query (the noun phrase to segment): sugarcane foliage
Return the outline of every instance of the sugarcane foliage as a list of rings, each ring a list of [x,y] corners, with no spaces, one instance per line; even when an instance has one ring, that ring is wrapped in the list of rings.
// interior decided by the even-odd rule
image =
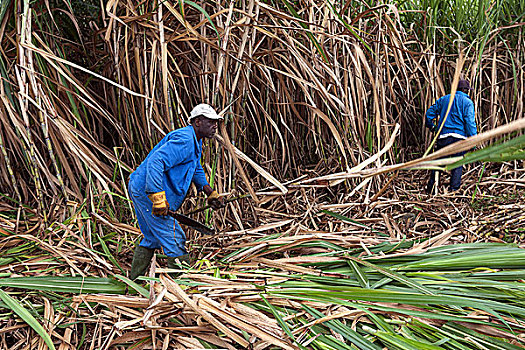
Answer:
[[[55,344],[66,342],[81,350],[95,346],[133,346],[152,343],[172,348],[239,347],[272,345],[279,348],[368,348],[383,347],[473,349],[482,344],[486,348],[512,349],[521,345],[524,312],[523,287],[525,258],[522,245],[497,243],[506,240],[519,243],[523,236],[523,204],[520,195],[507,190],[509,186],[502,181],[478,183],[485,202],[470,206],[470,198],[424,197],[404,187],[411,188],[413,179],[398,175],[391,195],[374,200],[372,205],[356,202],[347,194],[336,204],[325,201],[328,181],[322,180],[291,185],[287,200],[270,202],[254,216],[232,207],[226,215],[212,215],[218,234],[210,236],[187,230],[189,249],[196,263],[189,269],[166,270],[165,256],[158,250],[146,275],[132,282],[121,273],[127,272],[139,234],[136,228],[117,219],[118,214],[85,204],[63,222],[55,221],[45,228],[29,207],[26,227],[15,217],[3,219],[0,231],[0,288],[17,302],[36,322],[0,300],[0,329],[16,328],[16,332],[0,332],[0,342],[10,349],[15,343],[44,344],[43,338],[38,336],[36,323],[42,326]],[[174,282],[166,272],[182,272]],[[3,204],[3,214],[13,210]],[[505,170],[510,182],[516,177]],[[250,208],[245,201],[240,208]],[[64,206],[53,210],[69,210]]]
[[[521,135],[513,138],[510,140],[468,153],[460,160],[456,162],[446,166],[447,171],[456,167],[475,162],[501,162],[517,160],[525,160],[525,135]]]
[[[384,147],[392,132],[386,125],[401,124],[401,132],[395,146],[382,156],[390,162],[406,161],[403,148],[427,143],[429,135],[422,128],[422,114],[436,99],[448,91],[458,51],[467,53],[463,74],[473,82],[480,132],[523,116],[523,43],[522,22],[523,2],[499,3],[468,1],[459,6],[449,1],[361,2],[231,2],[226,8],[219,2],[177,1],[110,2],[103,9],[98,2],[2,2],[0,9],[4,24],[0,39],[4,49],[0,55],[2,131],[0,135],[4,162],[0,162],[2,191],[19,203],[38,201],[43,212],[52,197],[79,201],[92,196],[119,211],[128,205],[109,193],[125,196],[127,176],[166,131],[185,125],[189,110],[200,101],[210,103],[226,114],[225,138],[280,180],[302,175],[302,169],[321,165],[325,172],[348,169]],[[255,167],[237,163],[215,146],[207,148],[204,158],[216,165],[218,179],[224,179],[241,165],[249,173],[240,182],[219,180],[218,187],[226,193],[237,186],[263,188],[269,180]],[[381,186],[381,178],[371,185]]]
[[[55,347],[51,338],[44,328],[31,314],[23,305],[14,298],[0,288],[0,300],[4,302],[5,306],[13,312],[20,317],[38,333],[42,338],[49,349],[54,350]]]
[[[281,258],[279,253],[272,259],[259,258],[284,245],[277,239],[269,239],[267,247],[246,256],[244,249],[233,250],[228,259],[244,259],[239,263],[207,263],[200,268],[196,265],[174,281],[161,273],[160,278],[149,279],[152,294],[120,296],[126,284],[122,281],[91,277],[21,277],[0,279],[2,289],[0,296],[4,302],[0,307],[20,315],[45,337],[37,321],[44,310],[26,301],[24,306],[14,300],[17,290],[27,290],[36,295],[54,292],[64,296],[71,296],[79,317],[95,306],[103,312],[110,307],[109,317],[119,317],[113,326],[125,333],[119,341],[126,342],[136,338],[130,337],[141,320],[148,325],[154,312],[162,310],[166,317],[157,321],[175,335],[179,326],[186,330],[196,326],[196,317],[181,317],[181,309],[184,315],[198,314],[209,326],[192,335],[205,341],[225,341],[244,346],[243,331],[257,344],[264,342],[283,348],[323,348],[328,345],[338,349],[376,349],[396,347],[410,349],[476,349],[481,344],[488,349],[519,349],[522,344],[523,323],[525,319],[525,288],[522,281],[525,275],[525,262],[522,249],[504,244],[478,243],[439,246],[425,240],[407,241],[405,245],[386,241],[365,250],[358,244],[350,250],[342,244],[337,251],[327,247],[323,253],[299,255],[287,250],[288,258]],[[296,244],[295,250],[311,247],[307,242]],[[78,308],[79,301],[91,304],[90,308]],[[355,266],[346,264],[347,260],[355,262]],[[360,284],[362,279],[369,282],[365,285]],[[171,339],[181,341],[177,335]],[[130,308],[139,310],[130,313]]]

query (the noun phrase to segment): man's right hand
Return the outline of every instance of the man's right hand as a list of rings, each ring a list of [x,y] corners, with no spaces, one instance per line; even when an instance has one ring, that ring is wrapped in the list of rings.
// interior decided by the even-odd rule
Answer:
[[[149,194],[148,197],[152,202],[152,215],[157,216],[166,216],[168,213],[169,205],[166,199],[165,191],[161,191],[163,192],[152,193],[154,194]]]
[[[226,204],[223,197],[220,196],[217,191],[213,190],[212,193],[209,194],[207,198],[207,202],[213,209],[217,210],[225,207]]]

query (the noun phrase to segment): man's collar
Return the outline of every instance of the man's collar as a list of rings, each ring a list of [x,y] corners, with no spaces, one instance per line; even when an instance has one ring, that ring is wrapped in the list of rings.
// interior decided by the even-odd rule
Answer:
[[[195,146],[196,144],[197,149],[201,149],[202,145],[202,139],[199,143],[199,139],[198,141],[197,136],[194,128],[191,124],[187,127],[191,128],[194,141],[195,141]]]

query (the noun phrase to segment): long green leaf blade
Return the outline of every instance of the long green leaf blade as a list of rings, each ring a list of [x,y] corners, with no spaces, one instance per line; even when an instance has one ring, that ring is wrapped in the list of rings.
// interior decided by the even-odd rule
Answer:
[[[55,348],[52,339],[40,323],[30,314],[28,310],[23,307],[17,300],[2,290],[0,288],[0,299],[12,310],[20,317],[39,334],[47,345],[51,350],[55,350]]]
[[[120,294],[124,294],[126,289],[125,284],[110,278],[84,277],[72,277],[68,276],[60,277],[51,277],[43,276],[41,277],[22,277],[6,278],[0,279],[0,287],[8,287],[35,290],[51,291],[55,292],[72,293],[97,293]]]

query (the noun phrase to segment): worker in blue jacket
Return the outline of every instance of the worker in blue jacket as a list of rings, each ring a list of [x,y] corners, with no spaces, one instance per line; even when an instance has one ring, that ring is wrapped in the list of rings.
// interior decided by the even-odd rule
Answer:
[[[167,257],[167,264],[169,268],[176,268],[178,263],[185,262],[190,265],[190,258],[185,247],[186,236],[177,221],[167,215],[169,208],[176,210],[180,207],[192,182],[196,185],[198,191],[204,191],[207,196],[207,201],[215,210],[224,207],[224,201],[216,191],[212,189],[207,180],[200,162],[202,151],[202,139],[207,138],[212,138],[217,131],[218,121],[223,119],[212,107],[206,104],[199,104],[192,110],[188,120],[189,126],[175,130],[169,133],[151,150],[146,158],[130,176],[129,187],[129,193],[133,202],[139,226],[143,236],[134,253],[130,274],[132,280],[145,273],[156,249],[162,248]]]
[[[450,94],[440,98],[430,107],[426,113],[426,125],[433,133],[441,129],[436,144],[436,151],[451,144],[466,138],[477,134],[474,105],[468,94],[471,89],[469,81],[465,80],[459,80],[457,91],[453,99],[452,105],[449,114],[446,115],[451,96]],[[451,169],[450,192],[457,191],[460,187],[463,167],[461,166],[452,170]],[[435,182],[435,171],[432,171],[427,186],[427,193],[432,193]],[[461,156],[466,152],[461,152],[450,156]],[[437,118],[437,123],[434,122]]]

